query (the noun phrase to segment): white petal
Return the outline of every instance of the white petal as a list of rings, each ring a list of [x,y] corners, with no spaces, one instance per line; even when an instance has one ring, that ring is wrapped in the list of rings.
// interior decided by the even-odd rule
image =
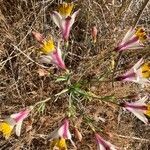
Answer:
[[[55,24],[60,28],[61,28],[62,21],[62,17],[58,12],[54,11],[51,13],[51,17]]]
[[[134,114],[135,116],[146,124],[148,124],[148,120],[145,115],[144,115],[142,111],[136,110],[132,108],[127,107],[126,109]]]
[[[105,141],[110,147],[111,150],[116,150],[116,147],[114,145],[107,141]]]
[[[16,135],[19,136],[20,136],[21,132],[22,121],[19,121],[16,125]]]
[[[123,39],[121,43],[123,43],[127,41],[135,34],[135,30],[132,28],[130,28]]]
[[[134,70],[135,70],[139,69],[144,62],[143,58],[142,58],[133,66]]]
[[[62,57],[62,55],[60,47],[60,41],[58,41],[57,46],[57,52],[59,57]]]
[[[75,11],[73,14],[72,14],[70,22],[70,26],[72,26],[75,21],[75,19],[80,10]]]
[[[51,63],[52,59],[50,55],[42,55],[40,58],[40,63],[52,64]]]
[[[144,96],[144,97],[139,99],[138,101],[134,102],[134,104],[147,105],[144,103],[148,100],[148,96]]]
[[[97,146],[97,150],[106,150],[106,149],[102,144],[98,144]]]
[[[55,139],[59,138],[58,129],[57,129],[53,131],[48,137],[49,140],[54,139]]]

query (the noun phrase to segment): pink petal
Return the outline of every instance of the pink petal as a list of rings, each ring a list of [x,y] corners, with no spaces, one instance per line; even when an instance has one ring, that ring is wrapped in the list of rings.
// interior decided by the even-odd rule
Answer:
[[[71,134],[69,130],[69,121],[66,119],[65,119],[62,125],[59,129],[58,132],[59,136],[67,139],[71,139]]]
[[[97,150],[117,150],[115,146],[109,142],[103,139],[100,135],[96,133],[95,135],[97,143]]]
[[[26,118],[27,118],[28,115],[31,110],[32,109],[26,109],[18,113],[14,114],[13,113],[10,117],[14,119],[16,122],[16,123],[20,121],[22,121]]]
[[[62,28],[61,27],[63,38],[64,40],[68,40],[70,32],[71,29],[73,24],[75,21],[75,19],[79,11],[79,10],[75,12],[71,15],[73,16],[69,16],[66,18],[61,22],[61,26]]]
[[[62,69],[66,69],[66,67],[61,55],[61,51],[58,47],[57,50],[51,54],[52,59],[52,63],[53,63],[57,66]]]

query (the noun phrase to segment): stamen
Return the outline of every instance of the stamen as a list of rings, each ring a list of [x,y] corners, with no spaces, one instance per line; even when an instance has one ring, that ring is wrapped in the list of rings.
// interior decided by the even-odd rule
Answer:
[[[145,114],[150,117],[150,104],[147,105],[147,109],[145,113]]]
[[[145,31],[143,30],[145,29],[139,28],[138,28],[135,34],[139,39],[139,40],[143,42],[144,41],[146,40],[147,36]]]
[[[69,3],[63,2],[65,3],[60,4],[58,8],[59,12],[62,16],[66,17],[71,16],[69,15],[73,12],[72,11],[74,4],[73,3]]]
[[[42,45],[41,51],[46,54],[48,54],[54,51],[55,49],[53,39],[49,39],[51,40],[45,41],[43,43],[43,47]]]
[[[0,130],[3,134],[3,135],[7,140],[10,136],[13,128],[13,126],[12,126],[8,123],[4,122],[0,124]]]
[[[145,78],[150,78],[150,62],[146,63],[141,66],[142,73],[142,76]]]
[[[53,140],[52,144],[51,145],[51,149],[53,150],[54,149],[63,150],[67,150],[67,146],[66,141],[64,138],[61,138]]]

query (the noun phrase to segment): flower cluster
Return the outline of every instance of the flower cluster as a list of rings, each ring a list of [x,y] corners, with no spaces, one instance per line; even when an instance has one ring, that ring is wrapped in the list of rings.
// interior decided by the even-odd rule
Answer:
[[[50,15],[53,21],[58,27],[61,34],[61,39],[55,41],[52,37],[48,38],[38,32],[33,31],[32,33],[35,38],[40,44],[40,51],[41,53],[39,61],[43,64],[51,64],[58,68],[63,70],[67,70],[64,58],[62,53],[65,53],[61,49],[63,46],[60,44],[69,40],[70,33],[76,17],[79,12],[79,9],[73,13],[74,3],[69,3],[64,2],[58,6],[58,11],[53,11]],[[145,63],[142,57],[134,66],[125,73],[116,77],[115,80],[118,81],[130,81],[138,83],[144,85],[150,84],[150,62]],[[74,148],[77,148],[73,140],[72,135],[70,131],[69,122],[72,118],[65,118],[60,126],[49,135],[48,134],[48,138],[51,142],[51,150],[67,150],[67,140],[72,144]],[[15,127],[17,136],[20,136],[21,132],[21,127],[23,122],[30,114],[34,107],[30,106],[19,112],[11,115],[0,123],[0,131],[7,140],[10,137],[14,127]],[[144,41],[148,38],[145,32],[142,28],[135,29],[131,28],[126,34],[122,41],[118,45],[115,49],[115,51],[120,52],[125,51],[129,49],[140,49],[144,47]],[[149,97],[145,95],[144,97],[135,102],[124,102],[117,105],[131,112],[139,119],[146,124],[149,124],[147,116],[150,116],[150,104],[145,104]],[[97,145],[97,150],[117,150],[118,148],[107,141],[100,135],[95,131],[93,137],[95,137]],[[94,43],[96,43],[98,30],[97,32],[97,26],[93,26],[91,35]],[[80,140],[82,140],[82,134],[75,128]]]

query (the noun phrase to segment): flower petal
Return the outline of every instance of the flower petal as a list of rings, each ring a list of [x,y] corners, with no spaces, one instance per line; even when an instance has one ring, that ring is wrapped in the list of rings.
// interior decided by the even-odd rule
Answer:
[[[20,113],[12,114],[10,117],[12,118],[17,122],[24,120],[28,115],[30,111],[30,109],[25,109],[25,110],[18,112]]]
[[[141,98],[137,101],[132,104],[139,105],[145,105],[146,106],[145,102],[148,100],[148,96],[143,96],[145,97]]]
[[[71,29],[73,24],[75,21],[75,19],[79,11],[79,10],[75,12],[71,15],[73,16],[68,16],[68,17],[62,20],[61,24],[62,26],[61,25],[62,29],[61,28],[62,32],[62,33],[64,40],[68,40],[70,32]]]
[[[116,147],[114,145],[107,141],[103,139],[100,135],[96,133],[95,135],[97,143],[97,150],[116,150]]]
[[[49,55],[42,55],[40,58],[40,63],[42,63],[43,65],[43,63],[47,64],[51,64],[52,62],[52,57]]]
[[[16,125],[16,135],[19,136],[20,136],[21,132],[22,121],[19,121]]]
[[[123,43],[127,41],[135,34],[135,30],[131,27],[127,32],[123,39],[121,43]]]
[[[133,67],[134,71],[137,71],[141,66],[144,62],[144,61],[142,57]]]
[[[145,113],[139,110],[134,109],[132,108],[126,107],[127,110],[131,112],[139,119],[146,124],[148,124],[148,120],[144,114]]]
[[[66,67],[61,55],[61,50],[58,48],[60,47],[58,47],[55,52],[54,51],[51,55],[52,59],[52,63],[56,65],[57,66],[62,69],[66,69]]]
[[[61,28],[62,24],[61,26],[62,22],[62,18],[60,14],[58,12],[54,11],[51,13],[51,17],[55,24],[60,28]]]

